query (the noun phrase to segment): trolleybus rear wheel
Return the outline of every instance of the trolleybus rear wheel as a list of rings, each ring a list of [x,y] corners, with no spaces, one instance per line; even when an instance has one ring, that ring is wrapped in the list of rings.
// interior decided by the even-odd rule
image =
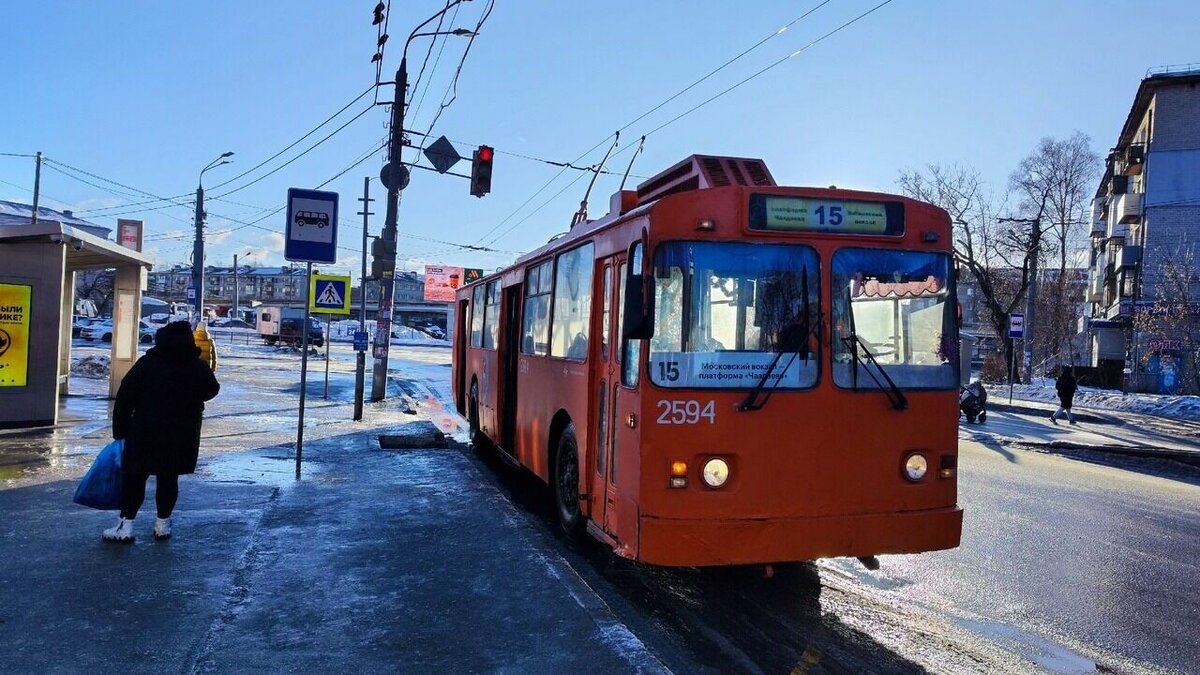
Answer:
[[[555,457],[555,466],[553,487],[556,516],[564,532],[571,537],[579,535],[584,528],[584,518],[579,507],[579,463],[575,426],[572,421],[566,427],[560,436]]]

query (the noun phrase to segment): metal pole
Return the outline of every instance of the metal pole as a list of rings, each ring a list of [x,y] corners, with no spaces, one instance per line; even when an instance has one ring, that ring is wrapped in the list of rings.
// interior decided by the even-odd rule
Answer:
[[[40,192],[40,179],[42,163],[42,154],[39,150],[36,154],[35,167],[35,178],[33,196],[31,224],[36,226],[38,222],[38,215]]]
[[[233,283],[233,317],[229,318],[240,318],[238,310],[239,295],[238,274],[238,254],[234,254]],[[231,345],[234,341],[235,332],[231,331]]]
[[[367,247],[369,232],[369,216],[374,214],[369,209],[369,203],[373,201],[369,196],[370,192],[370,177],[364,177],[363,211],[358,214],[363,216],[362,251],[360,282],[360,332],[365,332],[366,299],[367,291]],[[365,351],[356,351],[356,372],[355,395],[353,421],[362,420],[365,383],[365,369],[366,355]]]
[[[305,308],[304,319],[302,329],[302,364],[300,386],[299,411],[295,461],[295,479],[300,480],[301,473],[304,421],[306,393],[307,370],[310,314],[309,304],[306,300],[304,304]],[[312,270],[312,262],[307,262],[307,278],[311,278]]]
[[[1015,354],[1015,340],[1010,337],[1009,356],[1008,360],[1009,370],[1008,377],[1010,385],[1010,389],[1009,404],[1012,405],[1014,378]]]
[[[324,400],[328,400],[329,396],[329,371],[331,344],[330,338],[331,334],[331,327],[330,325],[331,315],[326,313],[326,321],[324,343],[326,353],[325,364],[325,368],[324,391],[323,396]]]
[[[203,226],[204,209],[203,205],[204,193],[202,186],[198,184],[194,219],[195,233],[192,267],[192,284],[195,294],[194,305],[196,312],[197,322],[203,315],[204,281],[203,271],[204,259]]]
[[[385,323],[376,332],[375,357],[373,371],[371,401],[376,402],[385,399],[388,368],[388,348],[390,344],[390,320],[392,313],[399,199],[399,182],[391,181],[392,185],[388,187],[385,225],[380,236],[385,243],[380,283],[378,320]],[[401,167],[403,140],[404,102],[407,85],[407,74],[406,57],[404,57],[397,72],[389,144],[389,161],[393,166],[393,174],[398,173]]]

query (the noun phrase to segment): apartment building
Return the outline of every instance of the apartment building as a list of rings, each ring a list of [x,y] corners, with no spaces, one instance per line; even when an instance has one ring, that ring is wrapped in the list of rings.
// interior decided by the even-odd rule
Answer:
[[[1092,365],[1124,372],[1126,391],[1173,391],[1184,385],[1195,371],[1194,321],[1165,328],[1163,321],[1151,322],[1148,317],[1164,311],[1165,303],[1175,303],[1173,313],[1191,315],[1200,308],[1200,63],[1189,67],[1154,69],[1140,82],[1129,113],[1107,161],[1106,171],[1096,191],[1091,210],[1092,245],[1087,294],[1090,309],[1079,326],[1090,335]]]

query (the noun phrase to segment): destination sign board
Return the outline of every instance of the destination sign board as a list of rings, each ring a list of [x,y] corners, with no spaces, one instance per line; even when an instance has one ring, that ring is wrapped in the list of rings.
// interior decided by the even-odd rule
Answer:
[[[757,230],[885,235],[898,235],[904,232],[904,216],[903,205],[899,202],[874,202],[850,200],[838,200],[772,195],[752,195],[750,206],[750,228]]]

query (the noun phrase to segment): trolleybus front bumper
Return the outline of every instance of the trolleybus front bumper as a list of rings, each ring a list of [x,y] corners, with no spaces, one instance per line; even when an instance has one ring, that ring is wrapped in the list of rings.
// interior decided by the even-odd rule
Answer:
[[[660,518],[644,515],[640,517],[638,559],[648,563],[666,566],[705,566],[804,561],[830,557],[859,557],[883,554],[916,553],[958,547],[960,540],[963,513],[960,507],[942,509],[876,514],[790,518],[703,520]]]

